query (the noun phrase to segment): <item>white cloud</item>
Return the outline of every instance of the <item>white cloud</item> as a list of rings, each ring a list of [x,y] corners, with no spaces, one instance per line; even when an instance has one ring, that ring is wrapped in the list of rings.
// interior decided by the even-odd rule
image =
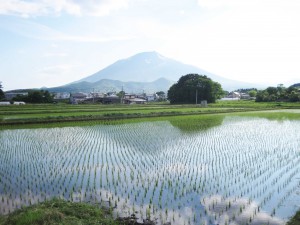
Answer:
[[[79,66],[77,65],[65,64],[59,64],[61,65],[47,66],[38,71],[39,74],[44,75],[55,75],[53,74],[58,75],[63,74],[67,72],[68,72],[75,67]]]
[[[0,4],[0,14],[9,15],[19,16],[27,18],[28,17],[33,17],[53,14],[54,15],[60,14],[61,12],[65,12],[69,14],[75,15],[79,15],[80,13],[80,9],[79,5],[67,0],[47,0],[41,1],[33,0],[29,1],[19,0],[5,0],[7,1],[2,1]]]
[[[204,207],[205,207],[208,214],[212,217],[218,218],[214,222],[217,224],[225,224],[227,223],[231,225],[243,224],[247,224],[251,216],[252,218],[252,224],[265,224],[280,225],[284,224],[284,221],[278,217],[269,215],[268,213],[258,210],[258,205],[255,201],[251,201],[246,198],[224,198],[224,196],[218,195],[211,195],[213,196],[205,197],[201,200]],[[228,223],[233,217],[236,218]],[[228,209],[229,202],[231,206]],[[240,211],[242,208],[242,212]]]
[[[92,35],[84,35],[78,34],[72,35],[61,32],[44,25],[26,20],[15,20],[13,21],[8,21],[1,23],[0,21],[0,27],[15,33],[24,37],[36,39],[40,40],[53,41],[61,41],[84,42],[91,42],[100,43],[114,41],[119,41],[135,39],[135,37],[130,35],[106,35],[108,36],[94,34]]]
[[[252,1],[246,0],[198,0],[198,4],[202,7],[211,9],[223,7],[229,8],[236,7],[244,7],[255,6],[259,8],[260,7],[263,5],[273,5],[281,2],[286,4],[287,2],[288,1],[280,0],[250,0]],[[291,2],[296,1],[294,0],[290,0]]]
[[[119,10],[122,9],[127,8],[129,3],[129,0],[94,0],[82,1],[80,0],[78,1],[82,10],[82,13],[87,15],[94,16],[104,16],[108,15],[113,11]]]
[[[106,37],[88,36],[77,36],[65,35],[63,36],[57,37],[53,37],[55,38],[50,40],[54,40],[67,41],[84,42],[104,42],[117,41],[130,40],[136,38],[133,36],[116,36]]]
[[[282,82],[288,77],[296,77],[300,70],[297,62],[300,56],[300,33],[298,28],[300,25],[300,1],[292,0],[287,1],[279,0],[270,1],[270,0],[251,1],[239,0],[199,0],[198,2],[203,11],[207,13],[211,13],[208,17],[196,19],[180,27],[169,27],[167,32],[169,37],[160,51],[167,55],[172,56],[183,62],[196,65],[206,70],[228,78],[250,82],[261,83],[275,83]]]
[[[7,0],[0,2],[0,14],[9,15],[19,16],[27,18],[28,17],[47,16],[51,15],[56,16],[65,13],[78,16],[84,15],[95,16],[104,16],[108,15],[113,11],[119,10],[128,7],[129,0],[117,0],[119,1],[111,0],[87,0],[83,1],[79,0],[45,0],[41,1],[37,0],[31,0],[27,1],[23,0]]]

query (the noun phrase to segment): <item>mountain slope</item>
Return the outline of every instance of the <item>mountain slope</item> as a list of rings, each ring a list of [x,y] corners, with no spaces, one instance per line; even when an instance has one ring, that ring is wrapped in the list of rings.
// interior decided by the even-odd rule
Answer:
[[[116,80],[104,79],[100,79],[102,80],[93,83],[85,81],[78,82],[62,86],[46,89],[52,92],[93,92],[91,91],[100,92],[120,91],[123,90],[128,93],[140,93],[144,92],[149,93],[153,93],[159,91],[165,91],[165,93],[174,82],[161,78],[151,82],[124,82]]]
[[[185,64],[169,58],[163,56],[156,52],[144,52],[135,55],[129,58],[120,60],[101,70],[89,76],[76,82],[88,81],[86,82],[96,82],[103,79],[126,81],[147,82],[151,82],[163,77],[168,80],[176,82],[181,76],[191,73],[196,73],[202,75],[206,75],[215,81],[219,82],[225,90],[233,90],[239,88],[247,88],[255,86],[252,84],[236,81],[227,79],[216,75],[201,69],[194,66]]]

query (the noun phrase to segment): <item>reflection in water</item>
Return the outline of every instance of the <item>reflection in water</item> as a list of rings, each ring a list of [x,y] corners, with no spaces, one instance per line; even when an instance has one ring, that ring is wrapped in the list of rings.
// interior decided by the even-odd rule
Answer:
[[[298,120],[299,122],[300,118],[300,111],[299,109],[296,109],[292,110],[274,110],[270,111],[254,112],[250,112],[238,113],[234,114],[237,115],[245,117],[262,118],[267,119],[271,121],[279,121]]]
[[[186,132],[188,133],[193,132],[204,131],[214,127],[219,126],[221,125],[225,117],[224,115],[218,115],[210,115],[192,116],[178,117],[170,118],[169,120],[171,124],[175,127],[179,128],[182,132]]]
[[[220,224],[230,224],[234,225],[239,224],[247,224],[260,225],[264,224],[275,225],[281,225],[286,223],[279,218],[275,216],[271,216],[266,213],[261,211],[258,204],[248,199],[244,198],[223,198],[219,195],[214,195],[212,196],[203,198],[202,202],[208,214],[213,218],[215,218],[215,223]]]

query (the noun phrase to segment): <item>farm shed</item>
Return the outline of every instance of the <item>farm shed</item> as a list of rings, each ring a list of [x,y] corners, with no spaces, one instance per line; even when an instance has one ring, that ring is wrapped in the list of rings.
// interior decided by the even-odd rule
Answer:
[[[10,105],[10,102],[0,102],[0,105]]]
[[[26,103],[22,101],[16,101],[12,103],[15,105],[25,105]]]

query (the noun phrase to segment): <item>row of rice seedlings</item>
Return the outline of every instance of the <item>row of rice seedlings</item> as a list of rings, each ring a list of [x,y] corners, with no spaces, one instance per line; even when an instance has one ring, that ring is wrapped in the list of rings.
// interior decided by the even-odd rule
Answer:
[[[259,212],[265,211],[274,217],[280,212],[280,207],[295,191],[298,184],[294,179],[299,170],[299,154],[297,150],[298,144],[294,140],[300,140],[298,133],[292,131],[299,129],[299,124],[281,124],[245,120],[227,123],[221,127],[198,133],[184,134],[166,122],[158,122],[109,126],[75,127],[71,128],[3,131],[1,137],[2,148],[0,170],[1,176],[0,187],[3,203],[0,207],[1,213],[5,214],[23,205],[29,205],[54,196],[59,196],[74,201],[86,201],[96,203],[106,202],[108,206],[114,208],[117,213],[129,215],[133,213],[143,219],[150,217],[161,223],[168,221],[184,224],[198,224],[215,221],[222,221],[225,215],[230,215],[227,222],[244,220],[248,222],[257,220]],[[223,196],[220,201],[214,200],[212,204],[207,204],[207,199],[215,195]],[[248,130],[247,136],[238,130],[244,127]]]

